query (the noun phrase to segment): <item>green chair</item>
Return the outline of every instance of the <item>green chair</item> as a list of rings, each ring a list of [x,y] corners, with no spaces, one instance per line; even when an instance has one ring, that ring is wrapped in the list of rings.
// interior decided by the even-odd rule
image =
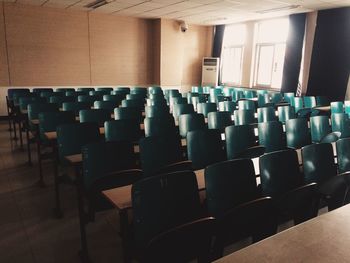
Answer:
[[[125,93],[125,94],[129,94],[130,92],[130,88],[128,87],[118,87],[113,90],[116,91],[120,92],[121,91]],[[113,93],[113,91],[111,92],[112,93]],[[113,94],[111,94],[113,95],[115,94]]]
[[[121,95],[104,95],[103,97],[103,101],[111,101],[115,102],[119,107],[119,104],[121,104],[121,101],[125,98]]]
[[[218,103],[218,107],[219,111],[227,111],[231,113],[232,115],[236,108],[236,103],[232,101],[223,101]]]
[[[104,126],[104,122],[107,121],[111,120],[111,114],[108,110],[102,109],[90,109],[88,110],[80,110],[79,114],[80,122],[83,123],[88,122],[92,122],[96,123],[101,127],[102,127]]]
[[[231,118],[231,113],[227,111],[222,111],[220,112],[210,112],[208,115],[208,128],[211,129],[217,129],[221,131],[222,132],[224,132],[225,128],[233,124],[233,122]]]
[[[59,106],[57,104],[49,103],[30,103],[32,104],[28,104],[27,108],[28,110],[28,114],[29,126],[31,130],[32,131],[36,131],[37,126],[30,121],[37,119],[40,112],[48,112],[57,111],[59,110]]]
[[[39,93],[43,92],[53,92],[53,89],[51,88],[33,88],[32,92],[35,93],[41,94]]]
[[[278,112],[278,120],[283,123],[286,123],[287,120],[294,119],[296,118],[295,110],[293,106],[280,106],[277,108]]]
[[[197,111],[197,105],[200,103],[205,103],[206,101],[205,95],[201,94],[198,95],[200,96],[192,97],[192,103],[194,107],[195,111]]]
[[[197,104],[197,113],[202,114],[207,118],[208,117],[208,113],[212,112],[216,112],[217,111],[217,107],[216,103],[201,103]]]
[[[321,143],[319,144],[314,144],[306,146],[302,148],[303,170],[305,182],[316,182],[319,186],[319,191],[322,196],[323,201],[328,205],[328,209],[331,210],[339,207],[344,205],[345,198],[347,194],[348,189],[346,181],[348,174],[337,175],[337,167],[334,161],[334,157],[333,148],[330,143]]]
[[[186,136],[187,146],[187,152],[188,158],[192,163],[194,170],[202,169],[209,165],[226,159],[221,139],[221,134],[219,130],[206,130],[197,130],[189,131]]]
[[[244,98],[250,99],[258,97],[257,96],[257,91],[255,90],[244,90]]]
[[[341,134],[340,138],[345,138],[350,137],[350,120],[347,114],[345,113],[335,113],[331,115],[331,122],[332,132],[340,132]]]
[[[106,121],[104,124],[105,133],[105,137],[106,141],[122,141],[137,142],[142,136],[142,135],[139,122],[135,119],[125,119],[123,120],[116,120]]]
[[[191,90],[192,92],[202,94],[203,92],[203,88],[199,86],[192,86]]]
[[[144,129],[145,135],[146,137],[155,136],[162,136],[166,135],[177,134],[178,136],[178,132],[175,125],[174,119],[170,114],[158,117],[145,118],[144,121]]]
[[[91,104],[88,102],[64,102],[62,105],[63,111],[71,111],[75,112],[76,116],[79,116],[79,112],[80,110],[84,110],[91,109]]]
[[[144,101],[146,97],[144,96],[146,95],[142,94],[136,93],[138,94],[127,94],[126,97],[127,100],[139,100]]]
[[[46,102],[49,102],[49,98],[52,96],[54,96],[54,93],[56,97],[58,95],[56,94],[55,93],[59,93],[58,92],[48,91],[41,91],[39,94],[41,95],[39,96],[46,99]]]
[[[277,104],[283,101],[283,97],[282,93],[279,93],[273,92],[269,94],[270,96],[271,103]]]
[[[169,107],[166,105],[156,105],[152,106],[146,106],[145,109],[145,116],[148,118],[156,117],[160,117],[169,115]]]
[[[284,136],[283,131],[282,123],[278,121],[270,121],[272,122],[268,122],[260,123],[258,124],[258,128],[259,144],[265,147],[267,153],[284,149],[286,148],[286,144]]]
[[[265,94],[259,94],[258,97],[258,107],[266,107],[266,106],[271,104],[271,102],[270,95],[267,93],[263,93]]]
[[[239,100],[238,103],[238,109],[241,110],[251,110],[255,112],[256,108],[255,110],[255,105],[254,101],[250,100]]]
[[[293,219],[295,225],[317,216],[319,203],[319,196],[316,183],[304,184],[303,180],[303,176],[300,171],[297,154],[295,150],[289,149],[270,153],[263,155],[259,159],[261,186],[262,195],[272,197],[275,201],[276,206],[279,211],[279,221],[282,222]]]
[[[316,96],[316,105],[317,107],[324,106],[328,106],[330,105],[330,101],[329,101],[328,97],[324,96]]]
[[[144,99],[147,95],[147,88],[143,87],[133,87],[131,88],[130,89],[130,94],[140,94],[144,96]]]
[[[56,87],[55,92],[64,92],[64,93],[68,91],[75,91],[75,89],[73,88],[57,88]]]
[[[310,118],[310,125],[312,142],[316,142],[316,143],[321,141],[323,137],[324,137],[331,132],[331,128],[329,124],[329,120],[328,116],[315,116]]]
[[[233,126],[234,125],[226,127],[225,132],[226,149],[227,159],[235,159],[243,152],[249,148],[255,146],[257,142],[254,131],[254,127],[251,125],[243,125]]]
[[[195,130],[206,129],[206,126],[203,114],[193,113],[191,114],[184,114],[179,116],[179,132],[181,137],[186,138],[188,132],[191,131]]]
[[[232,95],[232,101],[237,102],[241,99],[245,98],[244,97],[244,92],[241,90],[234,90],[234,93]]]
[[[335,102],[331,102],[330,104],[331,108],[331,114],[338,113],[343,113],[344,111],[344,106],[343,102],[339,101]]]
[[[121,103],[121,107],[129,107],[138,108],[139,110],[143,110],[144,108],[144,101],[136,99],[123,99]]]
[[[199,93],[197,92],[188,92],[186,96],[187,98],[187,102],[188,104],[192,104],[192,97],[199,97]]]
[[[258,108],[257,113],[258,119],[258,123],[265,122],[276,121],[275,109],[272,107],[261,107],[263,108]]]
[[[89,94],[91,96],[97,96],[102,99],[103,96],[106,95],[110,95],[111,93],[111,91],[105,90],[97,90],[93,91],[90,91]]]
[[[28,105],[32,103],[44,103],[47,101],[44,98],[35,96],[32,96],[28,97],[19,97],[18,102],[19,100],[19,107],[20,111],[28,110],[27,109]]]
[[[148,86],[147,92],[148,90],[148,94],[152,94],[163,93],[162,88],[159,86],[150,86],[149,88]]]
[[[284,100],[284,101],[290,103],[293,107],[293,102],[295,95],[293,92],[288,92],[283,94]]]
[[[234,121],[235,125],[243,125],[252,124],[256,123],[254,115],[254,111],[252,110],[235,110],[234,113]]]
[[[341,173],[349,172],[350,170],[350,158],[349,154],[350,150],[350,138],[345,138],[337,141],[336,144],[337,156],[338,172]]]
[[[119,104],[118,102],[112,101],[95,101],[94,104],[94,109],[103,109],[109,111],[111,113],[113,113],[115,108],[117,108]]]
[[[161,100],[162,99],[166,101],[166,100],[163,93],[161,92],[162,93],[158,93],[148,94],[148,98],[153,100],[153,99],[157,100]]]
[[[81,95],[79,96],[78,97],[78,102],[86,102],[90,103],[91,107],[92,106],[94,102],[100,100],[101,97],[97,95]]]
[[[90,93],[86,91],[67,91],[66,93],[65,91],[65,96],[71,96],[78,97],[80,95],[87,95]]]
[[[303,118],[300,118],[296,119],[291,119],[286,121],[285,127],[286,131],[286,135],[287,147],[298,149],[302,148],[304,146],[311,144],[311,135],[307,119]]]
[[[100,87],[96,88],[96,91],[106,91],[110,92],[114,90],[113,89],[112,87]]]
[[[161,233],[183,224],[194,220],[200,218],[201,214],[201,208],[198,190],[198,186],[195,174],[191,171],[178,172],[149,177],[138,181],[133,184],[131,192],[133,212],[133,230],[134,236],[133,243],[135,248],[139,251],[144,251],[151,240]]]
[[[292,101],[293,101],[292,106],[296,107],[295,108],[295,112],[298,113],[298,111],[304,108],[304,106],[303,99],[300,97],[294,97]]]
[[[89,87],[81,87],[76,89],[78,90],[76,91],[81,91],[89,93],[90,91],[94,91],[96,89]]]
[[[189,114],[194,113],[194,108],[192,104],[175,104],[173,107],[173,115],[175,120],[178,120],[179,116],[183,114]]]
[[[183,161],[182,148],[180,138],[177,134],[167,134],[166,135],[154,136],[146,137],[141,139],[139,143],[140,147],[140,157],[141,165],[143,172],[144,176],[152,176],[157,175],[160,169],[171,164],[177,163]]]
[[[304,107],[307,108],[311,108],[316,107],[316,98],[313,96],[305,96],[303,97],[304,101]]]
[[[146,98],[146,105],[149,106],[162,106],[167,107],[168,105],[167,106],[167,101],[163,98],[154,98],[152,99],[148,98],[147,100]]]
[[[114,119],[116,120],[135,119],[139,120],[140,123],[142,118],[142,114],[141,112],[138,108],[130,107],[123,107],[125,108],[120,107],[114,109]]]
[[[61,108],[64,102],[74,102],[76,101],[76,97],[72,96],[60,97],[62,96],[52,96],[49,98],[49,102],[52,103],[58,104],[60,107]]]
[[[117,89],[119,90],[115,90],[111,91],[110,95],[116,95],[124,97],[122,98],[125,99],[127,94],[129,94],[130,91],[127,89]]]

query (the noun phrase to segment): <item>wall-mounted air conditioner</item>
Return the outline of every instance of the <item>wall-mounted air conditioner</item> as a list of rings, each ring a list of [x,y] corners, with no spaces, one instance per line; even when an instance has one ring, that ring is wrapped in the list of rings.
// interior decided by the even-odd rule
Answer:
[[[204,57],[202,63],[202,86],[218,86],[219,65],[219,58],[208,57]]]

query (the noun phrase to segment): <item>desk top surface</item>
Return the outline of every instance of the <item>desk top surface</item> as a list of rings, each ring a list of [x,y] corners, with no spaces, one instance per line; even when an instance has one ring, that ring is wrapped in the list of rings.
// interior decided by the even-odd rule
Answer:
[[[257,243],[231,254],[216,261],[217,263],[244,262],[278,263],[283,262],[349,262],[350,256],[350,251],[349,247],[350,241],[350,205],[348,205],[310,220]]]

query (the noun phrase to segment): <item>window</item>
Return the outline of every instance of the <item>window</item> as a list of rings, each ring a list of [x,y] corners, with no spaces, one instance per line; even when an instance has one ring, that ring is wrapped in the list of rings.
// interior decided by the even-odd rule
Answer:
[[[267,87],[269,88],[280,89],[282,82],[282,77],[286,44],[289,26],[289,21],[286,17],[282,19],[278,19],[260,22],[257,24],[256,43],[255,55],[256,53],[254,76],[254,86]]]
[[[226,26],[224,34],[222,55],[221,56],[221,83],[228,84],[240,85],[242,77],[242,63],[243,57],[244,47],[246,36],[246,26],[242,24],[236,25]]]

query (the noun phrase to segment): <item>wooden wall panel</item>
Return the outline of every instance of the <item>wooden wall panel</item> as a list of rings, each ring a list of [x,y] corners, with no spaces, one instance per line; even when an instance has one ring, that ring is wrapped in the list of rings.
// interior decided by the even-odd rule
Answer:
[[[89,49],[87,14],[82,12],[77,12],[55,9],[26,6],[15,4],[5,4],[7,39],[11,80],[11,85],[16,86],[53,85],[86,85],[90,84]]]
[[[150,34],[152,25],[152,21],[148,20],[126,17],[98,14],[91,13],[89,17],[90,38],[91,58],[91,71],[92,85],[102,85],[112,83],[122,85],[135,85],[152,84],[153,80],[153,68],[152,49],[152,34]]]
[[[4,2],[0,3],[0,86],[8,86],[9,84],[8,64],[7,61],[8,61],[7,57],[6,42],[5,29],[4,16],[4,12],[3,8]]]

